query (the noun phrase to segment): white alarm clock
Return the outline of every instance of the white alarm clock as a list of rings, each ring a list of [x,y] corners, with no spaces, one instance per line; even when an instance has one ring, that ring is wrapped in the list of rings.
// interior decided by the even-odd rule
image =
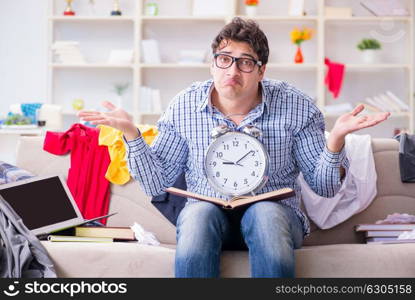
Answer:
[[[205,174],[211,187],[220,193],[229,196],[238,196],[248,194],[253,194],[265,184],[268,179],[269,161],[269,155],[262,143],[257,138],[262,134],[256,127],[250,126],[246,126],[242,132],[231,131],[225,124],[214,129],[211,134],[214,139],[208,148],[205,155],[204,166]]]

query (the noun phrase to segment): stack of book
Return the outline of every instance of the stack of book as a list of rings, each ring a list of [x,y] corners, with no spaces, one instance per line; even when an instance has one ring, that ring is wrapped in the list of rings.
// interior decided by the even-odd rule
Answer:
[[[142,113],[162,113],[163,109],[162,106],[160,90],[151,88],[146,86],[141,86],[140,89],[140,93],[139,112]]]
[[[126,241],[134,241],[136,240],[134,232],[131,228],[127,227],[106,227],[84,226],[74,227],[74,235],[49,235],[47,240],[54,242],[103,242]]]
[[[380,111],[389,112],[404,112],[409,111],[409,105],[399,98],[394,94],[390,91],[386,91],[386,92],[373,97],[367,97],[365,100],[367,104],[365,104],[366,108],[374,112]]]
[[[57,59],[60,63],[67,64],[84,64],[85,62],[84,58],[79,48],[79,42],[75,41],[55,41],[52,46],[52,49]]]
[[[410,232],[415,229],[415,224],[411,223],[412,224],[360,224],[355,227],[356,232],[364,232],[366,240],[366,243],[407,243],[411,242],[411,243],[415,242],[415,239],[397,239],[400,235],[406,232]]]
[[[361,104],[365,106],[363,113],[367,113],[386,112],[397,113],[408,112],[410,108],[408,104],[390,91],[385,92],[371,97],[366,97],[365,102],[360,102],[354,103],[346,102],[337,104],[327,105],[324,108],[325,112],[331,114],[338,114],[352,111],[355,106]]]
[[[146,40],[142,40],[141,45],[143,63],[152,64],[159,64],[161,63],[161,59],[158,40],[153,39],[144,39]]]

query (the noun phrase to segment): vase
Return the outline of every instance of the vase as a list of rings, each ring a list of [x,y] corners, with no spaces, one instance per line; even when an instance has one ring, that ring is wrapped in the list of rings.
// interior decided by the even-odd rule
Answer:
[[[252,17],[256,16],[257,14],[257,6],[252,5],[248,5],[246,6],[245,7],[245,12],[247,16]]]
[[[114,98],[114,102],[113,104],[119,108],[123,108],[123,97],[121,95],[117,95],[115,99]]]
[[[377,63],[378,61],[378,50],[369,49],[367,50],[363,50],[362,56],[364,63],[370,64]]]
[[[148,16],[157,16],[158,14],[158,7],[157,3],[153,2],[150,2],[146,4],[145,9],[145,15]]]
[[[301,48],[299,45],[297,48],[296,54],[294,59],[295,63],[303,63],[304,60]]]

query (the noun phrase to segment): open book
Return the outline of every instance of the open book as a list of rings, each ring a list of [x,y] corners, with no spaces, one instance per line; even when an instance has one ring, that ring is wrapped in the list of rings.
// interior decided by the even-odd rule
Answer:
[[[253,196],[240,196],[234,197],[228,201],[218,198],[206,196],[191,192],[180,189],[174,187],[166,188],[166,192],[180,196],[187,197],[209,202],[219,205],[226,209],[232,209],[257,202],[266,200],[269,201],[276,201],[288,198],[294,196],[295,194],[294,190],[290,188],[284,188],[270,192],[265,193]]]

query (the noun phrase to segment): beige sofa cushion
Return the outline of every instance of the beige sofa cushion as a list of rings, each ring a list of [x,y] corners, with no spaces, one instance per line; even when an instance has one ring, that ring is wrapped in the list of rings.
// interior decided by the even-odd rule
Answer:
[[[174,258],[175,252],[174,245],[149,246],[132,243],[76,243],[42,242],[54,262],[59,277],[174,277]],[[296,259],[296,277],[415,277],[415,244],[389,244],[385,245],[375,244],[345,244],[341,245],[334,245],[305,247],[295,251]],[[221,258],[221,277],[250,277],[250,272],[247,251],[224,251]]]
[[[60,242],[41,241],[54,263],[58,277],[174,277],[174,260],[175,250],[164,246],[157,247],[128,242],[106,243]]]
[[[131,226],[136,222],[141,225],[144,229],[153,233],[161,243],[170,244],[176,244],[176,227],[166,219],[151,202],[151,198],[144,194],[137,182],[131,181],[123,186],[111,185],[111,199],[109,212],[119,212],[108,219],[107,226]]]

